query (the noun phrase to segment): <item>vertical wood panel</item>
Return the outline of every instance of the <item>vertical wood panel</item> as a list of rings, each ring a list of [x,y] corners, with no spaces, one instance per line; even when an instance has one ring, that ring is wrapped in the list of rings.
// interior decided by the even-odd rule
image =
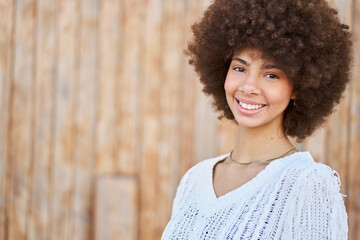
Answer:
[[[11,112],[10,120],[11,124],[9,146],[10,155],[9,156],[8,180],[9,183],[7,187],[9,216],[8,235],[9,240],[15,239],[21,240],[26,238],[26,232],[27,218],[29,199],[29,183],[31,180],[32,147],[34,94],[34,77],[33,73],[34,59],[34,1],[28,0],[26,1],[17,1],[15,8],[15,33],[14,44],[16,47],[14,50],[14,79],[12,87]]]
[[[115,147],[117,146],[116,125],[116,117],[117,111],[116,106],[118,93],[116,92],[117,88],[116,81],[117,83],[118,63],[121,55],[118,51],[119,47],[119,38],[121,38],[119,24],[120,18],[120,5],[121,1],[113,0],[109,1],[100,1],[99,26],[99,70],[97,88],[98,86],[98,91],[97,95],[98,99],[97,107],[96,146],[96,172],[101,173],[106,172],[111,173],[115,167],[116,151]]]
[[[180,97],[181,101],[180,112],[180,132],[179,136],[180,140],[180,145],[178,175],[178,182],[185,172],[190,168],[193,163],[194,149],[194,133],[195,112],[193,107],[188,106],[195,106],[195,99],[197,94],[196,90],[196,75],[192,67],[188,65],[188,60],[184,55],[181,66],[182,72],[181,78]],[[185,34],[182,49],[185,49],[187,43],[191,38],[191,26],[195,20],[198,20],[200,16],[202,8],[200,5],[202,3],[199,1],[192,1],[186,0],[186,14],[184,15],[185,21],[185,29],[183,34]],[[173,196],[175,192],[173,189]],[[175,189],[176,186],[172,188]]]
[[[160,138],[160,101],[161,78],[162,52],[161,32],[163,15],[162,6],[163,0],[150,0],[146,2],[146,15],[143,23],[145,28],[143,33],[141,42],[143,51],[141,75],[141,83],[143,87],[141,92],[142,130],[141,136],[142,140],[142,150],[139,174],[140,178],[140,189],[141,193],[140,200],[140,239],[144,239],[155,240],[156,197],[157,191],[156,186],[157,182],[159,150],[158,145]]]
[[[349,158],[348,166],[349,171],[347,177],[348,180],[347,183],[348,195],[347,199],[348,203],[347,208],[349,220],[349,239],[360,239],[360,177],[359,173],[360,165],[360,150],[359,146],[360,140],[360,95],[359,97],[360,90],[360,86],[359,82],[360,76],[360,60],[359,55],[354,63],[356,63],[352,87],[352,104],[351,113],[352,111],[350,126],[350,141],[348,150]],[[358,6],[359,13],[360,7]]]
[[[77,83],[76,106],[74,124],[75,126],[73,131],[75,136],[74,149],[74,161],[73,166],[75,174],[73,206],[71,214],[73,234],[71,235],[71,239],[86,240],[90,239],[91,228],[92,220],[91,222],[92,187],[92,183],[94,159],[94,139],[95,127],[96,91],[97,71],[98,57],[97,46],[98,42],[97,35],[97,28],[98,10],[99,4],[98,0],[81,0],[80,5],[79,13],[80,19],[80,31],[77,43],[79,47],[77,54],[79,68],[78,75],[75,80]]]
[[[218,113],[213,111],[212,106],[213,99],[206,96],[202,93],[203,85],[200,84],[199,80],[197,80],[195,90],[197,93],[194,106],[195,115],[194,130],[194,157],[193,161],[196,163],[210,157],[216,156],[218,152],[217,151],[217,119]],[[201,0],[200,3],[199,9],[201,9],[201,16],[204,10],[210,5],[211,1],[209,0]]]
[[[359,146],[360,140],[360,0],[353,0],[352,29],[354,41],[354,61],[352,81],[350,86],[351,92],[350,91],[351,100],[350,121],[349,142],[348,149],[349,159],[348,187],[348,205],[347,207],[349,219],[349,239],[360,239],[360,177],[359,173],[360,165],[360,150]]]
[[[197,95],[194,108],[195,108],[195,115],[194,132],[193,132],[195,140],[194,143],[194,161],[198,162],[203,160],[217,155],[217,143],[216,139],[217,133],[217,114],[213,111],[208,111],[208,109],[213,109],[211,104],[213,100],[203,94],[201,95]],[[200,93],[203,87],[199,82],[195,90]]]
[[[116,146],[117,152],[117,164],[116,168],[121,170],[122,173],[129,174],[134,174],[138,169],[137,159],[139,148],[139,143],[140,139],[138,134],[139,116],[139,102],[140,98],[139,94],[140,84],[139,80],[140,74],[140,64],[143,54],[140,50],[140,33],[142,21],[141,17],[144,10],[144,3],[140,0],[123,0],[122,15],[123,19],[122,24],[123,31],[122,38],[121,54],[123,63],[119,67],[121,70],[119,82],[120,82],[119,87],[117,90],[119,108],[117,109],[119,126],[117,133],[119,140]]]
[[[6,174],[8,167],[8,138],[9,114],[10,110],[9,106],[10,98],[10,90],[12,71],[12,49],[13,27],[13,11],[14,7],[12,2],[6,0],[2,0],[0,3],[0,75],[0,240],[5,240],[6,238],[7,225],[6,221],[7,213],[7,204],[6,200],[7,192],[6,183],[8,179],[6,179]]]
[[[56,93],[54,137],[54,152],[52,165],[51,194],[51,230],[50,239],[56,240],[59,239],[71,239],[73,231],[72,226],[71,211],[73,202],[74,188],[74,143],[74,130],[75,100],[78,89],[76,79],[78,71],[76,57],[77,52],[78,22],[79,24],[78,3],[74,0],[61,0],[58,9],[58,32],[59,30],[58,41],[56,79]]]
[[[213,99],[206,96],[202,93],[203,85],[199,84],[201,83],[197,79],[195,91],[199,94],[197,94],[194,106],[195,113],[194,132],[194,161],[197,162],[201,161],[207,158],[212,157],[217,155],[217,119],[218,113],[212,111],[212,105]],[[205,10],[210,3],[209,0],[202,0],[200,7],[202,9],[201,13]]]
[[[157,164],[158,166],[156,204],[155,233],[155,239],[160,239],[163,231],[163,227],[168,221],[168,217],[171,212],[171,205],[168,200],[172,198],[172,193],[171,189],[177,182],[177,175],[171,174],[176,171],[175,167],[175,163],[179,161],[179,141],[178,141],[180,117],[179,111],[181,102],[179,91],[182,80],[182,74],[180,69],[183,52],[183,16],[185,12],[185,5],[183,1],[173,0],[163,2],[163,15],[162,54],[163,58],[162,63],[162,83],[160,91],[160,110],[161,114],[160,125],[161,126],[160,139],[158,146],[159,155]]]
[[[35,82],[35,93],[36,97],[35,106],[35,121],[34,128],[35,134],[33,139],[34,145],[34,159],[33,178],[30,191],[31,203],[29,207],[28,226],[27,235],[28,239],[41,240],[49,239],[48,232],[49,222],[48,202],[50,187],[49,183],[50,177],[50,160],[52,145],[51,147],[52,134],[51,130],[52,126],[52,117],[54,113],[54,73],[55,41],[56,36],[55,27],[55,5],[53,1],[49,1],[37,0],[36,30],[36,38],[35,47],[36,51]]]
[[[96,181],[96,198],[95,229],[95,235],[94,240],[114,240],[118,239],[131,240],[137,240],[137,230],[139,225],[137,223],[137,183],[135,178],[128,176],[123,176],[123,177],[108,175],[110,176],[100,176]],[[143,239],[149,239],[148,237]]]

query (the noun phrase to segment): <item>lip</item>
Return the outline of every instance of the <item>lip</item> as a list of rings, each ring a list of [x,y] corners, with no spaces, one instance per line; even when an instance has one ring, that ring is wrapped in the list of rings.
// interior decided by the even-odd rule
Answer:
[[[242,98],[238,98],[234,97],[235,99],[243,103],[254,105],[267,105],[264,103],[257,102],[250,100],[249,100]]]
[[[254,115],[259,113],[263,111],[267,105],[266,104],[258,103],[253,101],[241,99],[234,98],[236,106],[239,112],[245,115]],[[258,109],[253,109],[251,110],[243,108],[243,107],[237,102],[240,101],[247,104],[256,105],[264,105],[264,106]]]

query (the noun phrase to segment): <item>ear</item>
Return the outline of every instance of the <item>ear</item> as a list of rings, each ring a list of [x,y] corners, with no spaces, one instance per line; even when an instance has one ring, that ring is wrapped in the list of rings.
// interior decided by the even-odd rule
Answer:
[[[293,100],[297,99],[296,98],[296,94],[297,93],[293,92],[290,99]]]

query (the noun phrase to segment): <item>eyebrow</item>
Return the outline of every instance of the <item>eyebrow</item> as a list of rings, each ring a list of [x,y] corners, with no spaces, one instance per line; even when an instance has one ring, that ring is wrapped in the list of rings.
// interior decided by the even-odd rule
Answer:
[[[235,60],[247,66],[251,66],[249,65],[251,64],[242,59],[237,57],[233,58],[233,60]]]
[[[240,58],[236,57],[231,60],[235,60],[247,66],[250,66],[251,64]],[[280,71],[280,68],[279,68],[275,65],[266,65],[262,66],[262,69],[279,69]]]

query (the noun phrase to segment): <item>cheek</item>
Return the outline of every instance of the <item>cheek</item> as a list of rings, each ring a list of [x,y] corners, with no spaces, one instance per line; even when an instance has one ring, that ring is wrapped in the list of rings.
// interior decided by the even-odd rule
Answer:
[[[233,85],[229,78],[227,77],[225,80],[224,87],[226,100],[229,106],[233,105],[232,104],[231,101],[232,103],[232,96],[233,96],[235,91],[232,89],[235,88],[231,85]]]
[[[225,80],[224,87],[226,94],[230,94],[234,92],[235,90],[236,92],[236,86],[229,76],[229,74],[228,74]]]
[[[230,85],[228,80],[226,79],[224,84],[224,88],[227,95],[228,94],[230,89]]]
[[[274,103],[282,103],[287,104],[290,100],[292,92],[292,87],[290,86],[285,86],[287,87],[283,87],[276,89],[269,89],[268,92],[268,99],[271,99],[271,102]]]

